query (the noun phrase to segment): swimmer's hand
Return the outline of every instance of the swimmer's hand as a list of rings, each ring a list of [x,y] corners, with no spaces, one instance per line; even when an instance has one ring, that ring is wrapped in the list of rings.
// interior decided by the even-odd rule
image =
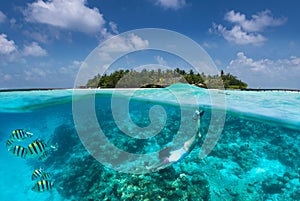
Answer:
[[[202,116],[203,116],[204,112],[202,109],[201,113],[199,110],[196,110],[193,116],[193,120],[196,120]]]

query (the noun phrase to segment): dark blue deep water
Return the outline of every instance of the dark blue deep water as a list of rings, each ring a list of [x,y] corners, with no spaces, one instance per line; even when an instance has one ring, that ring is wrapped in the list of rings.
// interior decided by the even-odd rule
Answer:
[[[158,89],[141,92],[140,98],[129,100],[123,96],[117,97],[116,105],[112,106],[112,91],[98,92],[96,96],[84,96],[73,101],[84,107],[74,112],[74,104],[72,107],[72,90],[24,92],[1,92],[0,111],[0,153],[1,157],[0,170],[0,200],[115,200],[258,200],[300,200],[300,132],[299,93],[279,92],[226,92],[226,108],[215,110],[205,98],[207,91],[194,89],[192,96],[186,93],[181,96],[186,100],[198,97],[198,106],[192,105],[185,101],[184,106],[172,103],[171,98]],[[193,114],[196,107],[205,111],[201,121],[202,138],[193,151],[181,161],[159,171],[148,172],[144,167],[157,160],[159,150],[167,149],[177,149],[193,135],[193,120],[189,114]],[[13,146],[20,145],[25,147],[37,138],[43,139],[49,145],[58,145],[58,149],[49,151],[47,159],[43,161],[33,158],[22,158],[12,155],[5,145],[13,130],[20,128],[30,131],[34,136],[21,142],[14,142]],[[32,171],[41,167],[51,174],[52,189],[45,192],[35,192],[30,189],[37,183],[31,180]],[[212,139],[209,133],[217,133],[219,128],[221,136],[215,136],[216,144],[206,157],[199,157],[204,146],[205,140]],[[212,117],[220,124],[225,110],[224,126],[212,125]],[[73,118],[75,112],[79,117],[79,122]],[[128,106],[128,114],[121,110]],[[110,147],[115,147],[123,152],[118,152]],[[96,105],[88,105],[92,101]],[[113,114],[117,109],[120,113]],[[182,91],[181,85],[177,91]],[[90,113],[90,107],[95,114]]]

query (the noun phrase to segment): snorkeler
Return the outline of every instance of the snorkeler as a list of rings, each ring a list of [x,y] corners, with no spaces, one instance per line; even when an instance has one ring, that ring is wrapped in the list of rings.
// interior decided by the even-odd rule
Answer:
[[[146,168],[152,172],[159,170],[160,170],[171,165],[176,162],[180,161],[181,160],[185,157],[193,150],[195,146],[198,142],[201,137],[200,128],[200,118],[204,113],[204,111],[202,111],[196,110],[193,116],[193,120],[198,122],[197,123],[197,131],[195,135],[183,144],[183,147],[177,150],[169,152],[169,148],[163,149],[165,150],[160,151],[159,156],[160,159],[162,159],[159,163],[154,165],[150,167],[146,165]]]

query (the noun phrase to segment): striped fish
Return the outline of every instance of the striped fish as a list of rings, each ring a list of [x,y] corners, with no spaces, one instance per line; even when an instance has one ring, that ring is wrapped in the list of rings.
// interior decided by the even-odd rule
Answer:
[[[16,139],[10,138],[6,141],[6,145],[7,149],[10,149],[13,145],[15,141],[15,140]]]
[[[42,140],[38,139],[35,140],[35,141],[28,145],[28,153],[32,156],[42,156],[47,150],[47,146]]]
[[[32,181],[39,179],[43,180],[47,180],[51,178],[51,174],[47,172],[44,172],[44,170],[40,168],[41,169],[37,169],[32,172],[32,178],[31,176]]]
[[[43,173],[43,169],[39,168],[41,169],[37,169],[32,172],[32,176],[31,179],[34,180],[35,180],[42,177]]]
[[[37,192],[45,192],[51,190],[53,186],[53,182],[49,180],[41,180],[39,181],[32,187],[32,191]]]
[[[17,129],[13,131],[11,135],[12,138],[18,141],[20,141],[24,140],[28,138],[30,138],[34,135],[33,134],[22,129]]]
[[[13,154],[13,155],[18,157],[25,158],[26,158],[28,153],[27,149],[21,146],[16,145],[16,146],[8,150]]]

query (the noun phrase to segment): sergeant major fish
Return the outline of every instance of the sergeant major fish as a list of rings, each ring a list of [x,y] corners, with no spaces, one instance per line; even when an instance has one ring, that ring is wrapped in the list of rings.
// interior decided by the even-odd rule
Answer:
[[[15,145],[17,146],[13,146],[15,147],[9,149],[8,151],[10,152],[15,156],[20,157],[25,159],[26,158],[27,158],[28,153],[27,149],[21,146]]]
[[[46,143],[43,143],[45,142],[39,139],[36,139],[35,141],[28,145],[28,153],[32,156],[41,156],[46,153],[47,149],[47,147],[48,147]]]
[[[15,139],[11,138],[9,138],[6,142],[6,146],[8,150],[12,147],[15,141]]]
[[[43,173],[43,169],[39,168],[41,169],[36,169],[32,172],[32,176],[31,179],[34,180],[35,180],[41,177]]]
[[[28,132],[23,129],[17,129],[13,131],[12,130],[11,138],[16,140],[18,141],[22,141],[28,138],[30,138],[34,135],[32,133]]]
[[[46,180],[51,178],[51,174],[47,172],[46,173],[43,169],[39,168],[41,169],[37,169],[32,172],[32,176],[31,179],[34,180],[39,179]]]
[[[32,188],[32,191],[37,192],[43,192],[51,190],[53,186],[53,182],[49,180],[42,180],[38,181]]]

